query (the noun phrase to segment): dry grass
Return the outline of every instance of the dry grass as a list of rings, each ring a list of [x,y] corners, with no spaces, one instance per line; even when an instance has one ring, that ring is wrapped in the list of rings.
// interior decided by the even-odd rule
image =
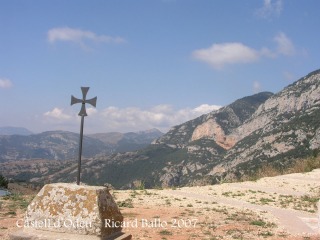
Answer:
[[[320,157],[313,157],[309,158],[300,160],[297,160],[294,165],[285,172],[285,174],[294,173],[310,172],[311,171],[315,169],[320,168]]]
[[[285,169],[281,169],[277,168],[271,164],[266,164],[261,167],[254,175],[250,176],[246,176],[242,177],[240,181],[253,181],[266,177],[272,177],[286,174],[297,173],[302,173],[309,172],[315,169],[320,168],[320,157],[316,156],[318,157],[310,157],[305,159],[301,159],[295,160],[295,161],[292,165]]]

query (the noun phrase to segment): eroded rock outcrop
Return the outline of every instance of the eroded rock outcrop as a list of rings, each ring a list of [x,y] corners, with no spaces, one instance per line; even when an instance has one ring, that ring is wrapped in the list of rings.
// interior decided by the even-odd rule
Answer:
[[[235,138],[231,135],[226,135],[224,131],[220,125],[214,120],[216,119],[209,119],[209,120],[200,125],[196,127],[192,134],[191,141],[193,141],[205,138],[215,140],[217,144],[225,149],[230,149],[235,143]]]

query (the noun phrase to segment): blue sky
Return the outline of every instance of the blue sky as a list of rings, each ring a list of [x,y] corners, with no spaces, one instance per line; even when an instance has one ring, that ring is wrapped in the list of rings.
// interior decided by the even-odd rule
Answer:
[[[320,33],[317,27],[320,22],[320,2],[316,0],[246,0],[242,1],[228,0],[96,0],[92,1],[76,0],[34,1],[0,0],[0,89],[1,111],[0,126],[16,126],[25,127],[34,132],[53,130],[79,131],[79,106],[70,106],[70,95],[81,97],[80,86],[90,86],[88,97],[98,96],[97,109],[89,108],[85,124],[85,133],[118,131],[122,132],[143,130],[155,127],[165,132],[172,126],[186,121],[230,103],[239,98],[262,91],[278,92],[289,84],[312,71],[320,68]]]

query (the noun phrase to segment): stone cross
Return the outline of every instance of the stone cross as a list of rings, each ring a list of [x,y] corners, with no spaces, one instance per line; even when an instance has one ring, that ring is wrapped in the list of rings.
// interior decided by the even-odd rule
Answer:
[[[80,185],[80,181],[81,165],[82,145],[83,141],[83,131],[84,121],[84,117],[87,116],[85,104],[87,103],[92,105],[92,106],[96,107],[96,105],[97,97],[87,100],[86,97],[88,90],[89,92],[89,87],[81,87],[82,95],[83,95],[82,99],[75,98],[72,94],[71,99],[71,105],[78,103],[82,103],[81,109],[78,115],[81,116],[80,136],[79,147],[78,169],[77,176],[77,185]]]

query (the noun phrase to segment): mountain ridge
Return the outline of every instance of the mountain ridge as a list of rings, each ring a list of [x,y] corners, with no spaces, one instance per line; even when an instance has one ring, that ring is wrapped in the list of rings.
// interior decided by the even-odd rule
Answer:
[[[256,110],[258,106],[271,96],[274,94],[270,92],[260,92],[262,93],[255,94],[251,96],[247,96],[237,100],[230,104],[217,110],[211,112],[194,119],[182,124],[175,126],[171,129],[165,134],[161,137],[153,142],[153,144],[160,144],[164,143],[168,144],[172,146],[176,144],[180,147],[184,147],[187,143],[206,137],[215,139],[214,132],[209,129],[218,128],[218,131],[223,135],[217,134],[217,135],[223,138],[234,128],[238,126],[246,120]],[[199,123],[204,124],[203,129],[199,125]],[[189,133],[186,133],[185,129],[188,129]],[[228,117],[228,123],[225,122]],[[203,130],[204,133],[201,133],[201,130]],[[223,146],[223,143],[219,144]]]
[[[26,135],[0,135],[0,162],[17,160],[40,159],[58,160],[63,161],[77,158],[77,156],[79,145],[79,134],[67,131],[58,130],[56,131],[46,131],[38,134]],[[131,151],[141,149],[149,144],[157,137],[161,136],[162,132],[153,130],[149,132],[131,133],[125,133],[114,144],[107,141],[101,141],[101,136],[109,135],[108,133],[96,136],[97,135],[84,135],[83,152],[83,158],[89,158],[101,154],[108,155],[117,152],[124,151],[128,149]],[[131,138],[135,140],[135,142],[130,142]]]
[[[243,136],[243,141],[226,156],[223,163],[216,167],[220,173],[222,168],[228,169],[233,168],[242,163],[243,167],[226,176],[230,179],[232,174],[241,175],[244,168],[254,169],[251,163],[250,165],[250,160],[265,162],[267,158],[269,163],[274,162],[279,154],[283,156],[284,160],[281,164],[288,164],[290,158],[296,158],[303,157],[320,147],[319,137],[320,125],[317,120],[320,115],[320,70],[316,70],[286,87],[281,91],[273,96],[260,106],[253,116],[240,128],[237,134]],[[248,150],[241,146],[251,141],[256,142],[255,147]],[[242,154],[244,161],[236,157]],[[259,153],[259,149],[264,149],[263,154]],[[215,175],[215,169],[210,173]]]
[[[0,127],[0,135],[30,135],[34,133],[32,132],[26,128],[21,127],[17,127],[8,126],[4,127]]]
[[[320,147],[320,86],[320,70],[316,70],[286,87],[277,93],[264,92],[236,100],[227,106],[171,128],[169,132],[153,141],[151,145],[136,151],[110,154],[101,154],[90,160],[84,161],[82,179],[88,184],[99,184],[110,183],[117,188],[188,186],[212,184],[225,180],[231,181],[238,180],[245,176],[251,176],[268,163],[278,169],[286,169],[301,159],[316,154]],[[28,179],[39,182],[48,179],[52,181],[75,181],[76,165],[72,164],[53,174]]]
[[[101,155],[92,161],[87,161],[83,163],[84,170],[82,176],[83,181],[89,184],[102,184],[106,182],[110,183],[118,188],[130,188],[142,184],[146,187],[161,186],[173,186],[190,184],[190,180],[201,183],[201,179],[205,172],[210,162],[220,162],[220,156],[228,150],[218,144],[215,134],[206,138],[192,139],[192,132],[188,134],[182,133],[189,127],[182,127],[184,124],[173,127],[173,131],[180,131],[181,135],[174,135],[170,142],[163,142],[164,137],[160,137],[147,147],[134,152],[118,153],[107,156]],[[222,121],[231,116],[232,122],[235,126],[240,124],[239,121],[244,121],[263,102],[273,94],[269,93],[261,93],[235,101],[231,107],[222,108],[223,110],[214,111],[208,114],[203,115],[197,118],[184,123],[195,130],[197,126],[202,124],[213,118],[218,114]],[[54,181],[71,181],[75,172],[76,166],[70,166],[66,174],[66,169],[57,174],[53,177]],[[243,110],[243,112],[235,111],[237,104],[244,105],[249,104],[250,108]],[[165,136],[173,136],[170,130]],[[42,181],[40,177],[32,180],[35,181]],[[180,136],[184,137],[181,141]]]
[[[125,162],[136,169],[140,168],[146,170],[144,175],[137,170],[131,178],[131,183],[142,181],[151,186],[178,186],[211,184],[223,179],[231,180],[238,179],[245,175],[251,175],[268,162],[277,167],[287,168],[300,158],[311,156],[313,150],[317,149],[320,145],[320,123],[313,123],[320,118],[320,86],[320,70],[316,70],[286,87],[281,91],[275,94],[267,92],[242,98],[227,106],[174,127],[167,133],[153,142],[153,146],[132,154],[130,165],[127,154]],[[235,106],[241,106],[244,100],[251,100],[255,100],[251,110],[247,107],[238,108],[244,112],[237,112]],[[115,156],[118,162],[122,161],[121,156]],[[256,100],[258,96],[263,97],[260,102]],[[123,168],[130,168],[126,164]],[[112,179],[104,179],[108,182]],[[228,141],[232,142],[228,145]],[[113,161],[112,157],[109,161]]]

